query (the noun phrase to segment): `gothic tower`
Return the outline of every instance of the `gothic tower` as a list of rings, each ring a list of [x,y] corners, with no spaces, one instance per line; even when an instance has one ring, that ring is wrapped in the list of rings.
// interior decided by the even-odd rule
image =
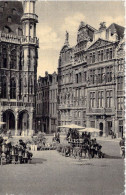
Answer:
[[[36,90],[37,72],[38,44],[38,40],[36,37],[36,24],[38,21],[38,17],[35,13],[35,1],[26,0],[23,4],[18,1],[10,1],[6,2],[2,1],[0,3],[0,61],[0,121],[5,123],[2,128],[4,133],[11,129],[11,135],[21,135],[26,136],[31,134],[35,128],[34,122],[35,116],[35,112],[36,104],[35,100]]]
[[[38,17],[35,13],[35,1],[31,0],[33,1],[24,1],[24,13],[21,19],[23,28],[23,34],[22,43],[24,60],[23,65],[23,85],[24,83],[23,90],[23,94],[24,102],[29,102],[33,103],[33,106],[34,108],[31,108],[31,112],[33,112],[33,117],[35,118],[35,96],[36,92],[37,74],[37,67],[38,49],[38,40],[36,36],[36,24],[38,21]]]

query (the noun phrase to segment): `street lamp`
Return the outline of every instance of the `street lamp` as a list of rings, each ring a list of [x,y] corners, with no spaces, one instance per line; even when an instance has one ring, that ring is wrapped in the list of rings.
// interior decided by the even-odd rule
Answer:
[[[40,119],[38,122],[39,132],[40,130]]]

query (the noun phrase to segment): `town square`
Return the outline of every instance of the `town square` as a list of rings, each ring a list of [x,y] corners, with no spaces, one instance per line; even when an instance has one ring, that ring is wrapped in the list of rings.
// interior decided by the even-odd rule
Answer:
[[[120,1],[109,1],[105,2],[91,1],[45,1],[27,0],[25,1],[0,1],[0,195],[121,195],[125,194],[125,26],[125,11],[124,2]]]

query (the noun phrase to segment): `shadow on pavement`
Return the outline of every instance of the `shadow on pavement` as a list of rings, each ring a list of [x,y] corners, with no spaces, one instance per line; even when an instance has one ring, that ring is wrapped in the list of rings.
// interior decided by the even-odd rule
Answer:
[[[30,164],[43,164],[43,162],[47,161],[47,159],[37,158],[33,158]]]
[[[105,157],[103,158],[112,159],[122,159],[122,157],[118,156],[114,156],[105,154]]]

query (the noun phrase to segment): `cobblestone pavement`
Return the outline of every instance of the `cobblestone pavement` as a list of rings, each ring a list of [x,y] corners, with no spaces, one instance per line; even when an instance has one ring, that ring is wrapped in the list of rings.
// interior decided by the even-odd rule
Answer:
[[[119,152],[119,146],[118,142],[110,142],[99,140],[99,141],[103,146],[102,151],[107,154],[107,158],[103,159],[97,159],[97,158],[89,160],[87,159],[76,159],[63,156],[56,151],[40,151],[34,152],[34,157],[31,164],[13,165],[6,165],[0,167],[0,195],[62,195],[118,195],[123,194],[124,188],[124,162],[121,158]]]

